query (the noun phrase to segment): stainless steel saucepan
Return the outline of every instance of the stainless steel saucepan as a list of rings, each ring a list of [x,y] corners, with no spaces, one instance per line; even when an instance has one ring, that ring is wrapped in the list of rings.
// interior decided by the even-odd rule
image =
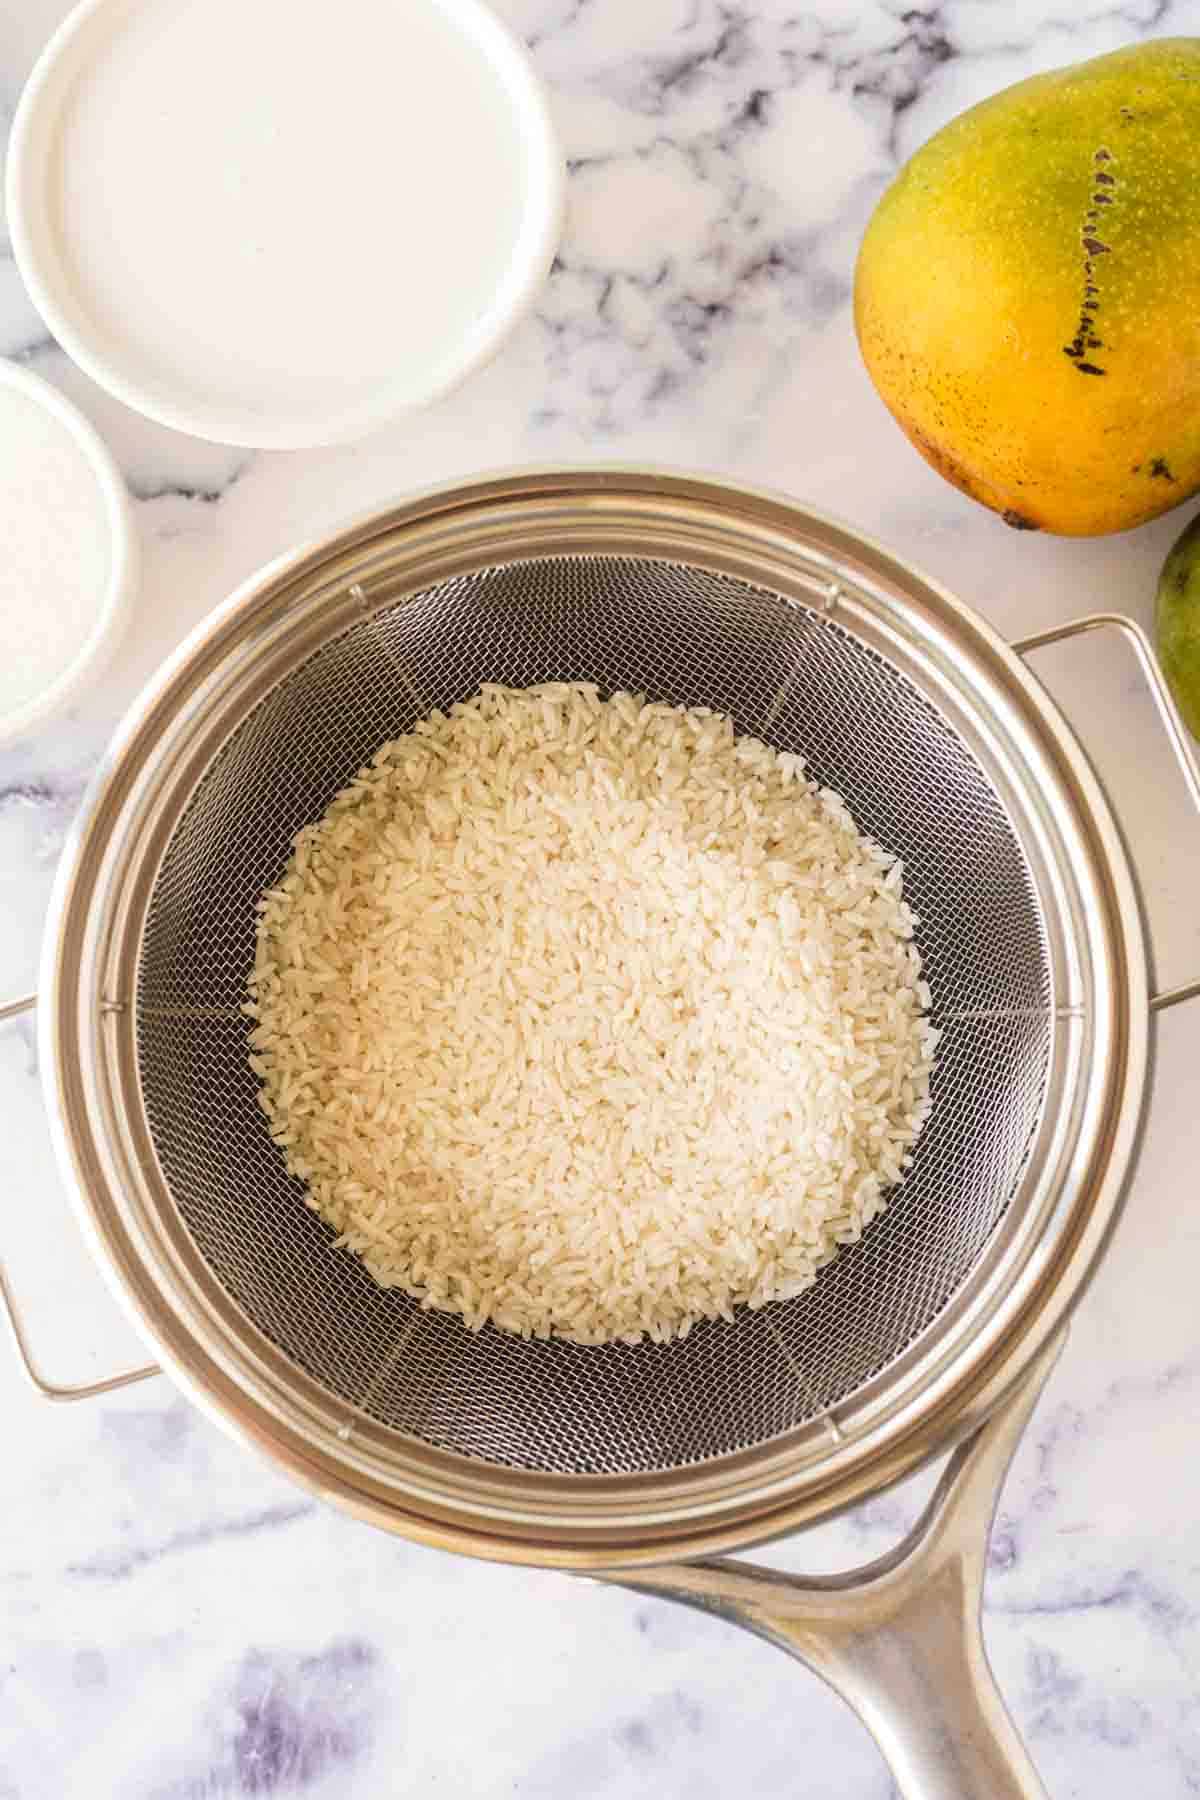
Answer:
[[[1200,982],[1154,995],[1135,884],[1114,816],[1077,740],[1024,658],[1041,644],[1089,630],[1119,631],[1139,659],[1194,800],[1200,805],[1200,768],[1138,626],[1105,614],[1009,646],[956,599],[847,529],[773,497],[666,474],[595,470],[514,475],[441,490],[376,516],[262,571],[197,630],[130,711],[92,788],[58,877],[44,949],[38,1028],[57,1152],[96,1255],[166,1371],[214,1418],[324,1496],[374,1523],[444,1549],[583,1572],[711,1609],[773,1640],[817,1669],[858,1709],[912,1800],[1001,1800],[1043,1792],[990,1679],[978,1621],[986,1536],[1007,1461],[1114,1221],[1139,1142],[1153,1012],[1199,993]],[[681,1344],[588,1348],[480,1333],[376,1286],[302,1202],[262,1124],[239,1011],[253,948],[256,898],[285,863],[291,840],[383,741],[490,681],[522,684],[578,678],[729,712],[740,729],[802,754],[871,835],[901,855],[942,1040],[932,1112],[909,1179],[886,1214],[798,1299],[697,1329]],[[722,1556],[825,1517],[953,1451],[927,1514],[892,1556],[837,1580],[793,1580]],[[147,1368],[76,1390],[41,1388],[59,1399],[100,1392],[152,1372]]]

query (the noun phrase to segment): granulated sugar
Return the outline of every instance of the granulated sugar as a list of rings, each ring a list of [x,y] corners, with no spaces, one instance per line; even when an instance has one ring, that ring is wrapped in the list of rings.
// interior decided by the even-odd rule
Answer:
[[[94,631],[107,602],[112,566],[111,520],[98,475],[67,425],[30,395],[0,380],[0,721],[36,700],[73,665]]]

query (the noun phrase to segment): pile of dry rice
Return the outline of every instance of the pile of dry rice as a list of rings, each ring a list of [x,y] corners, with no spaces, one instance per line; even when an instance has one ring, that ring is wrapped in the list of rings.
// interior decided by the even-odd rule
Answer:
[[[378,1280],[480,1326],[591,1343],[684,1335],[695,1321],[794,1295],[882,1209],[884,1189],[900,1179],[926,1115],[935,1039],[897,861],[859,833],[842,799],[806,780],[801,759],[735,735],[729,718],[569,684],[515,691],[493,686],[384,747],[316,822],[299,833],[286,874],[262,899],[250,1003],[252,1059],[271,1132],[315,1207]]]

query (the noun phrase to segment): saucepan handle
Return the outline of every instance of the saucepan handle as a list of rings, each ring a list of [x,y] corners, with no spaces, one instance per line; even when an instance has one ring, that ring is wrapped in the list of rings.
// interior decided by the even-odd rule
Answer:
[[[1011,1394],[952,1456],[930,1504],[908,1537],[887,1557],[843,1576],[808,1580],[725,1558],[601,1577],[722,1616],[783,1648],[824,1677],[860,1715],[887,1760],[903,1800],[1045,1800],[1045,1792],[996,1686],[983,1645],[980,1614],[988,1537],[1001,1483],[1024,1427],[1066,1337],[1061,1332]]]
[[[1172,696],[1157,659],[1151,640],[1142,626],[1125,614],[1101,611],[1013,641],[1012,648],[1024,657],[1035,650],[1098,630],[1112,630],[1118,632],[1134,652],[1147,683],[1193,804],[1200,813],[1200,756]],[[1151,1000],[1151,1010],[1160,1011],[1200,995],[1200,976],[1174,988],[1156,993]]]
[[[22,1372],[40,1396],[51,1401],[62,1402],[90,1399],[161,1373],[156,1365],[148,1365],[119,1373],[91,1383],[64,1386],[49,1382],[41,1375],[31,1354],[17,1303],[2,1265],[0,1265],[0,1302]],[[0,1023],[32,1010],[36,1005],[36,995],[27,995],[0,1005]]]

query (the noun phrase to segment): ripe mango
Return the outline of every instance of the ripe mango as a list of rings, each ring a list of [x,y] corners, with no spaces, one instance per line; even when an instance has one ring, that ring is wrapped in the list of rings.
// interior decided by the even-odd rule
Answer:
[[[1018,527],[1077,536],[1126,530],[1174,506],[1200,488],[1200,38],[1147,42],[1016,84],[957,117],[914,155],[881,199],[865,233],[855,274],[855,323],[865,364],[881,396],[911,441],[943,476]]]
[[[1170,551],[1162,570],[1157,595],[1155,622],[1159,659],[1180,711],[1193,734],[1200,740],[1200,517],[1194,518]]]

